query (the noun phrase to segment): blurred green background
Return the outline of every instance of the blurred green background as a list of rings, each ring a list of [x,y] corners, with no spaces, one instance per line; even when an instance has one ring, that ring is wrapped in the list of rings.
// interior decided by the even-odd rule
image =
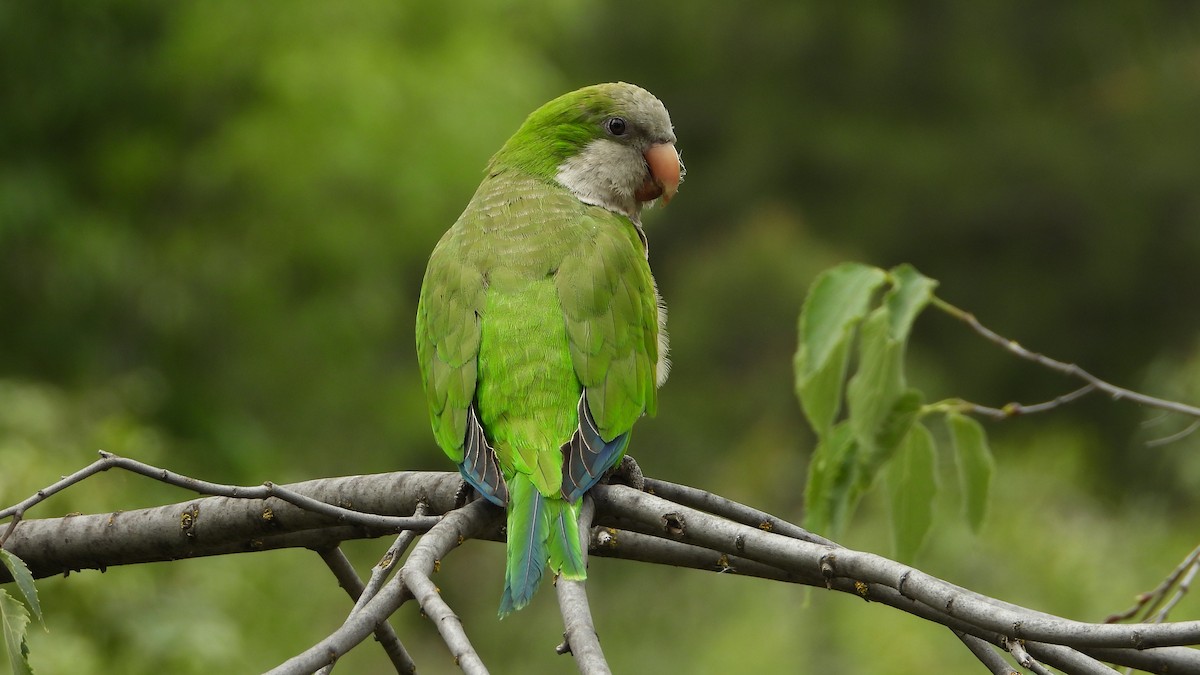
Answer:
[[[542,0],[515,7],[487,0],[163,3],[146,0],[0,2],[0,504],[9,505],[107,449],[211,480],[247,484],[404,469],[449,469],[431,437],[414,360],[413,313],[425,259],[472,194],[488,158],[534,107],[571,88],[619,78],[646,86],[669,106],[689,173],[677,202],[645,216],[658,283],[669,304],[674,367],[656,419],[641,422],[631,450],[649,475],[699,486],[799,521],[810,438],[791,390],[795,322],[807,285],[818,271],[846,259],[887,266],[906,261],[942,282],[941,294],[1007,336],[1131,388],[1200,402],[1200,7],[1191,2],[1045,3],[602,2]],[[962,585],[1076,619],[1100,620],[1155,584],[1195,543],[1200,485],[1200,434],[1160,448],[1145,446],[1188,423],[1097,398],[1050,416],[988,425],[999,466],[988,523],[976,539],[961,525],[948,457],[936,528],[918,565]],[[49,631],[31,630],[32,662],[40,672],[259,672],[308,646],[337,626],[349,605],[315,554],[293,551],[88,572],[39,583]],[[749,580],[597,559],[590,582],[600,635],[617,672],[964,672],[977,667],[949,632],[851,598]],[[446,561],[437,581],[494,672],[571,672],[574,665],[552,653],[562,630],[549,584],[527,611],[498,623],[502,549],[475,541]],[[910,364],[929,398],[959,394],[985,404],[1042,401],[1075,385],[1006,356],[945,317],[920,320]],[[52,499],[32,517],[157,505],[189,496],[127,475],[103,475]],[[432,627],[409,606],[393,621],[424,673],[456,672]],[[845,543],[887,554],[890,541],[882,499],[866,500]],[[366,644],[337,671],[387,672],[381,650]],[[347,547],[364,572],[387,545],[379,540]],[[1193,602],[1176,616],[1200,617]]]

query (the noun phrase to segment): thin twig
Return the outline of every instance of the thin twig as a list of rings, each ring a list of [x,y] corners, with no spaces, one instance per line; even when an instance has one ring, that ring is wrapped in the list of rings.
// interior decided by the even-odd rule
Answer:
[[[12,518],[0,539],[0,547],[3,547],[28,509],[64,489],[92,476],[107,470],[112,466],[111,456],[101,451],[102,458],[46,487],[38,490],[28,498],[10,507],[0,510],[0,520],[7,518]]]
[[[340,585],[355,602],[363,596],[364,584],[339,546],[317,551],[336,578]],[[376,639],[381,645],[398,673],[411,674],[416,672],[416,665],[396,634],[390,623],[385,620],[379,623],[374,633]],[[327,675],[332,671],[334,663],[330,663],[323,668],[320,675]]]
[[[102,455],[106,455],[113,460],[114,466],[172,485],[184,488],[205,495],[250,499],[263,499],[275,497],[309,511],[322,514],[346,523],[378,528],[393,528],[397,531],[409,529],[427,530],[436,522],[436,518],[383,516],[349,509],[319,501],[269,481],[259,486],[239,486],[214,483],[193,478],[131,459],[117,456],[102,451]]]
[[[1004,646],[1017,663],[1017,664],[1038,675],[1052,675],[1026,650],[1022,641],[1018,639],[1006,638],[1004,641]]]
[[[1149,592],[1140,594],[1134,605],[1122,612],[1111,615],[1105,619],[1105,623],[1114,623],[1127,620],[1142,612],[1143,621],[1149,618],[1159,607],[1168,593],[1190,569],[1194,569],[1200,561],[1200,546],[1197,546],[1188,554],[1156,588]]]
[[[996,651],[992,646],[983,640],[962,632],[955,630],[954,635],[959,638],[977,659],[994,675],[1019,675]]]
[[[1185,415],[1200,418],[1200,407],[1185,404],[1146,395],[1114,385],[1099,378],[1075,364],[1065,363],[1026,349],[1015,341],[1001,336],[980,323],[974,315],[934,296],[931,301],[934,306],[968,325],[979,335],[1019,357],[1068,376],[1085,382],[1108,395],[1115,400],[1128,400],[1144,405]]]
[[[646,491],[666,499],[717,515],[745,525],[789,537],[822,545],[837,546],[834,542],[768,513],[715,494],[692,487],[655,479],[645,478],[644,483]]]
[[[410,555],[400,575],[393,577],[361,610],[349,615],[341,627],[307,650],[269,671],[270,675],[306,675],[335,660],[363,641],[373,631],[375,626],[388,617],[402,604],[413,596],[404,582],[404,569],[419,569],[427,576],[433,569],[436,562],[465,540],[473,538],[486,531],[498,518],[499,512],[483,500],[478,500],[449,513],[422,538]],[[481,663],[465,663],[459,662],[465,672],[480,673],[486,672]]]
[[[468,675],[488,673],[488,671],[467,637],[461,621],[442,598],[429,576],[440,564],[440,560],[449,552],[449,548],[439,549],[434,542],[427,542],[427,537],[421,540],[400,570],[397,578],[409,589],[425,613],[434,623],[458,665]],[[498,512],[482,499],[462,507],[459,511],[475,511],[496,516]],[[461,544],[468,536],[461,535],[453,541],[452,548]]]
[[[925,410],[933,411],[940,410],[951,410],[971,414],[978,414],[1000,422],[1014,417],[1047,412],[1061,406],[1072,402],[1096,390],[1095,385],[1087,384],[1077,389],[1059,396],[1051,400],[1035,404],[1023,404],[1016,402],[1011,402],[1000,408],[996,408],[983,405],[957,398],[940,401],[924,406]]]
[[[1200,429],[1200,420],[1196,420],[1183,429],[1179,431],[1164,437],[1150,440],[1144,444],[1148,447],[1161,447],[1185,438]]]
[[[1200,564],[1194,563],[1180,583],[1172,597],[1160,611],[1155,614],[1151,619],[1154,623],[1161,623],[1165,621],[1173,609],[1183,598],[1190,588],[1191,584],[1200,568]]]
[[[1067,646],[1034,641],[1022,641],[1021,644],[1031,659],[1036,658],[1032,666],[1024,666],[1036,673],[1052,674],[1042,663],[1051,665],[1071,675],[1113,675],[1116,671],[1085,652]],[[1134,650],[1125,650],[1119,655],[1119,659],[1130,660],[1137,660]]]
[[[823,585],[825,581],[816,574],[807,577],[751,560],[712,549],[679,542],[638,532],[602,527],[594,529],[590,554],[595,556],[679,567],[719,573],[754,577],[771,580],[812,585]]]
[[[612,672],[605,659],[594,624],[584,581],[559,578],[556,582],[557,597],[564,624],[564,643],[558,649],[559,653],[571,652],[582,675],[608,675]],[[584,496],[580,510],[579,521],[580,543],[583,562],[587,565],[591,526],[594,514],[594,504],[590,496]]]
[[[399,534],[377,564],[373,566],[371,576],[350,614],[361,610],[371,598],[375,596],[393,571],[397,568],[397,564],[417,535],[414,530],[407,530]],[[413,516],[422,516],[426,513],[428,506],[425,502],[419,502],[414,512]]]
[[[441,596],[437,588],[428,575],[440,561],[440,557],[432,557],[419,543],[406,563],[400,570],[398,577],[412,593],[425,615],[432,620],[458,666],[469,675],[482,675],[489,672],[471,643],[459,618]]]

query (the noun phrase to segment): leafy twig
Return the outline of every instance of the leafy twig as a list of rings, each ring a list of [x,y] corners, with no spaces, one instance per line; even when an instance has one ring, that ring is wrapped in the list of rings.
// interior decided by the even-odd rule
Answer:
[[[931,304],[956,319],[965,323],[981,336],[1019,357],[1070,377],[1084,381],[1096,390],[1106,393],[1114,400],[1127,400],[1148,406],[1193,417],[1200,417],[1200,407],[1190,405],[1146,395],[1114,385],[1097,377],[1075,364],[1062,362],[1024,348],[1016,341],[1003,337],[980,323],[974,315],[951,304],[934,295],[931,299]]]
[[[1011,402],[1000,408],[991,407],[956,398],[939,401],[922,407],[927,412],[957,412],[980,415],[998,421],[1002,421],[1014,417],[1047,412],[1061,406],[1072,402],[1096,390],[1094,385],[1088,384],[1071,392],[1059,396],[1051,400],[1035,404],[1023,404],[1016,402]]]

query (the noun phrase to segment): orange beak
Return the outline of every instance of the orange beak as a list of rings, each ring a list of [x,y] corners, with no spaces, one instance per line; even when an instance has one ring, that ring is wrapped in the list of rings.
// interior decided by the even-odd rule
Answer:
[[[681,178],[681,161],[673,143],[659,143],[651,146],[644,154],[644,158],[651,174],[647,181],[636,191],[635,196],[639,201],[649,201],[661,197],[665,205],[677,193]]]

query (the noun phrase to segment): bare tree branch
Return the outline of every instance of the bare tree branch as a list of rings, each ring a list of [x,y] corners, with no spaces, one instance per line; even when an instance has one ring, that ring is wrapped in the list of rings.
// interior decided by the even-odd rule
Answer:
[[[621,486],[599,485],[589,493],[594,500],[596,525],[589,530],[592,554],[828,588],[895,608],[990,644],[1028,652],[1032,659],[1069,673],[1112,673],[1099,660],[1158,673],[1200,672],[1200,652],[1182,646],[1200,644],[1200,622],[1121,624],[1093,624],[1069,620],[984,596],[880,556],[841,547],[771,515],[694,488],[646,480],[658,496]],[[239,497],[217,496],[137,511],[20,521],[4,547],[26,560],[37,577],[77,569],[294,546],[328,550],[344,539],[383,536],[395,529],[346,524],[338,515],[311,512],[277,497],[245,499],[239,487]],[[474,538],[501,540],[499,510],[479,500],[458,509],[462,480],[456,473],[402,473],[322,479],[285,486],[285,491],[328,504],[352,505],[355,509],[399,518],[408,513],[448,514],[442,518],[406,519],[415,523],[436,523],[420,540],[399,575],[386,582],[387,571],[416,535],[410,531],[401,535],[373,573],[374,592],[363,593],[340,629],[272,672],[310,673],[332,663],[376,630],[414,592],[466,672],[485,672],[460,622],[438,594],[429,577],[439,561],[464,540]],[[595,636],[580,585],[559,582],[568,642],[578,661]],[[1175,579],[1187,578],[1191,556],[1172,574]],[[12,507],[4,512],[16,518],[18,510]],[[77,472],[74,483],[87,477]]]
[[[365,586],[348,559],[338,546],[317,551],[336,578],[341,586],[353,600],[357,602],[362,597]],[[407,674],[416,673],[416,666],[411,657],[399,639],[391,625],[385,620],[379,624],[374,634],[376,639],[381,645],[396,669],[396,673]],[[333,664],[329,664],[323,670],[326,674],[332,670]]]
[[[275,498],[260,499],[209,497],[176,504],[140,510],[23,521],[14,530],[4,547],[23,559],[37,578],[84,569],[102,569],[116,565],[154,562],[292,546],[319,547],[330,544],[326,528],[341,527],[342,539],[377,537],[396,532],[393,526],[379,528],[341,525],[339,519],[315,513]],[[439,514],[453,509],[461,478],[453,472],[399,473],[321,479],[289,485],[288,490],[325,503],[352,503],[360,509],[391,516],[413,512],[418,502],[427,501],[430,513]],[[395,518],[396,522],[411,522],[410,529],[425,531],[439,520],[434,515],[417,518]],[[0,583],[8,581],[7,572],[0,568]]]
[[[483,674],[488,672],[468,638],[459,618],[442,598],[429,576],[444,556],[472,535],[463,531],[446,545],[446,533],[431,530],[417,545],[397,576],[411,592],[425,613],[434,623],[458,665],[469,675]],[[498,511],[481,499],[454,513],[469,511],[479,512],[496,520]],[[435,533],[441,538],[434,538]]]
[[[401,575],[393,578],[361,610],[351,613],[341,627],[309,649],[270,671],[270,675],[306,675],[334,661],[364,640],[380,622],[385,621],[402,603],[414,596],[403,583],[403,569]],[[465,540],[476,537],[498,521],[500,512],[483,500],[478,500],[448,514],[422,538],[406,563],[405,568],[419,565],[427,579],[436,562]],[[472,661],[471,667],[479,669],[467,672],[487,672],[480,662],[476,667]],[[465,670],[469,666],[460,661]]]
[[[358,598],[352,613],[360,610],[372,598],[376,595],[407,550],[417,535],[414,530],[407,530],[399,534],[381,559],[372,569],[372,574],[362,593]],[[423,502],[419,502],[414,511],[414,516],[424,516],[427,511],[427,505]]]
[[[610,511],[625,517],[660,527],[665,534],[686,542],[721,550],[738,550],[745,556],[763,563],[795,571],[819,569],[827,580],[844,579],[889,587],[928,606],[982,628],[1015,638],[1044,641],[1076,647],[1112,647],[1131,646],[1141,649],[1158,646],[1186,645],[1200,643],[1200,620],[1169,624],[1133,624],[1120,626],[1079,622],[1031,612],[1021,613],[1002,603],[984,602],[976,594],[966,595],[961,588],[908,566],[874,554],[827,546],[777,536],[620,486],[599,485],[591,491],[600,513]]]

